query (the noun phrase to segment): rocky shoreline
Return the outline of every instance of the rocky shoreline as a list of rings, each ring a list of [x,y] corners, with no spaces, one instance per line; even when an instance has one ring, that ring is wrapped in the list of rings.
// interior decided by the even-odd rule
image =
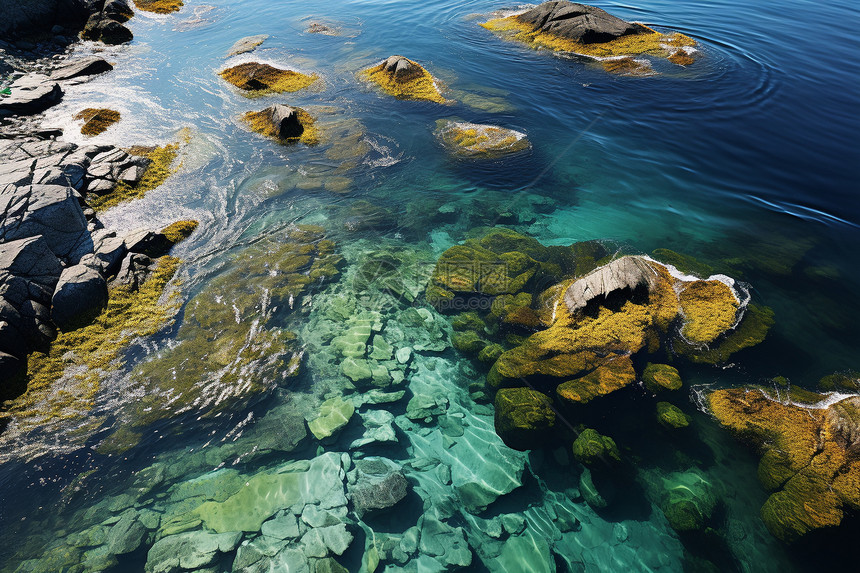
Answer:
[[[57,2],[32,2],[20,7],[17,18],[7,18],[3,35],[17,40],[0,44],[0,54],[13,79],[0,99],[0,299],[0,400],[14,399],[27,388],[28,355],[34,351],[47,352],[59,331],[70,331],[89,323],[106,308],[112,288],[120,284],[137,289],[157,266],[153,259],[164,255],[183,236],[144,228],[122,234],[104,227],[92,205],[112,204],[110,194],[139,186],[150,169],[165,169],[155,164],[145,149],[128,151],[109,145],[77,145],[62,140],[62,130],[41,128],[39,114],[60,102],[66,86],[112,70],[112,65],[100,57],[69,58],[62,54],[80,31],[83,37],[109,42],[118,37],[132,38],[120,30],[133,12],[126,0],[89,1],[61,0]]]

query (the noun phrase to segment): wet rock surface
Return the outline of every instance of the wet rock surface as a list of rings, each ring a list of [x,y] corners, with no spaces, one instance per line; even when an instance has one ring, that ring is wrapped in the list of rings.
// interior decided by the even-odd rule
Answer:
[[[518,16],[517,19],[532,26],[536,29],[586,44],[607,42],[623,36],[642,33],[648,30],[637,24],[627,22],[608,13],[600,8],[564,1],[550,1],[542,4]]]

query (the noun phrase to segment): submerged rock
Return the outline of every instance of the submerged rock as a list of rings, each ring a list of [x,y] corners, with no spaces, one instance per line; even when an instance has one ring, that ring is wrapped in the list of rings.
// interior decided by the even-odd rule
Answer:
[[[141,10],[161,14],[168,14],[180,10],[184,4],[183,0],[134,0],[136,6]]]
[[[526,134],[517,131],[496,126],[449,120],[437,120],[436,136],[452,155],[468,158],[496,158],[526,150],[531,147]]]
[[[707,406],[721,424],[735,432],[737,436],[757,448],[762,455],[758,471],[759,479],[768,490],[774,491],[762,507],[761,517],[772,534],[785,542],[793,542],[818,529],[839,526],[846,511],[860,511],[860,396],[850,396],[831,403],[823,396],[812,393],[788,393],[788,402],[778,401],[771,390],[755,387],[718,390],[707,395]]]
[[[602,435],[594,429],[588,428],[580,432],[572,446],[572,450],[574,458],[581,463],[587,466],[594,466],[600,464],[609,465],[613,465],[621,461],[620,453],[614,440],[607,436]]]
[[[254,50],[266,40],[270,37],[264,33],[259,35],[247,36],[235,42],[232,47],[228,50],[227,57],[235,56],[244,53],[250,52]]]
[[[552,400],[542,393],[526,388],[512,388],[500,390],[496,395],[495,402],[495,427],[498,434],[509,447],[522,450],[529,449],[540,442],[549,435],[555,425],[556,414],[552,406]]]
[[[402,56],[391,56],[379,64],[361,72],[360,76],[379,85],[383,91],[400,99],[415,100],[426,100],[438,103],[446,103],[444,98],[430,73],[419,64]]]
[[[677,369],[669,365],[648,363],[643,373],[642,378],[646,388],[652,392],[657,393],[667,390],[678,390],[682,388],[683,384]]]
[[[353,414],[355,409],[351,402],[344,400],[340,397],[337,397],[324,401],[320,407],[319,416],[307,424],[312,434],[319,440],[323,441],[337,434],[343,427],[347,425]]]
[[[407,493],[408,484],[401,470],[399,465],[385,458],[375,457],[371,457],[356,461],[355,484],[349,487],[349,496],[359,517],[370,510],[384,510],[392,507],[404,499]]]
[[[670,474],[661,480],[660,507],[673,529],[680,532],[703,530],[712,518],[718,502],[713,486],[696,468],[685,472],[677,472]]]

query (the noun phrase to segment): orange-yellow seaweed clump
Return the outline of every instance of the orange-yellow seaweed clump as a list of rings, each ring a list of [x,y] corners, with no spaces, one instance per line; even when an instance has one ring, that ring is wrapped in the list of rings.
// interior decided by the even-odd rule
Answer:
[[[118,122],[121,118],[120,112],[114,110],[98,108],[87,108],[75,115],[73,119],[82,120],[86,123],[80,128],[83,135],[92,136],[98,135],[104,132],[113,124]]]
[[[740,388],[713,391],[707,398],[709,409],[718,421],[755,446],[763,453],[758,472],[760,482],[769,489],[775,490],[762,507],[761,516],[770,531],[781,540],[791,542],[816,529],[838,526],[842,521],[844,508],[860,510],[860,397],[854,396],[842,400],[823,409],[778,401],[762,388]]]
[[[246,62],[223,70],[218,74],[227,82],[243,90],[252,96],[274,93],[294,92],[308,87],[318,80],[319,76],[315,74],[308,75],[293,71],[277,68],[267,64],[254,62]]]
[[[708,344],[727,331],[735,325],[739,302],[731,287],[718,280],[701,280],[688,283],[679,295],[681,307],[685,320],[681,333],[689,342],[695,345],[703,345]]]
[[[372,81],[381,87],[383,91],[399,99],[414,100],[425,100],[440,103],[446,103],[432,75],[419,64],[409,59],[398,56],[393,56],[378,65],[364,70],[359,73],[360,77],[368,81]]]
[[[180,10],[184,5],[183,0],[134,0],[135,5],[141,10],[154,13],[163,14],[168,14]]]

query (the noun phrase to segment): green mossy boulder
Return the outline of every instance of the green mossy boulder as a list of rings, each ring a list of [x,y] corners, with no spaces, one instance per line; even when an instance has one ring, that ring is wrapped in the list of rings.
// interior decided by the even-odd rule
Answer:
[[[539,392],[526,388],[510,388],[501,390],[496,394],[495,403],[495,427],[498,434],[509,447],[520,450],[524,450],[541,447],[555,425],[556,415],[551,399]]]
[[[684,472],[674,472],[662,480],[662,491],[660,506],[670,525],[678,532],[699,531],[704,530],[712,518],[718,502],[714,487],[708,482],[700,471],[695,469]]]
[[[468,331],[464,332],[455,332],[451,338],[452,344],[458,351],[469,354],[477,354],[486,347],[487,342],[481,339],[479,335],[473,331]]]
[[[656,408],[658,422],[664,427],[668,429],[678,429],[688,427],[692,419],[677,407],[667,402],[658,402]]]
[[[677,369],[669,365],[648,363],[642,375],[642,379],[647,389],[655,394],[668,390],[673,391],[682,389],[683,383]]]
[[[572,450],[574,458],[581,463],[587,466],[613,465],[621,461],[620,453],[614,440],[607,436],[602,435],[593,429],[587,428],[581,432],[574,441],[572,446]]]

